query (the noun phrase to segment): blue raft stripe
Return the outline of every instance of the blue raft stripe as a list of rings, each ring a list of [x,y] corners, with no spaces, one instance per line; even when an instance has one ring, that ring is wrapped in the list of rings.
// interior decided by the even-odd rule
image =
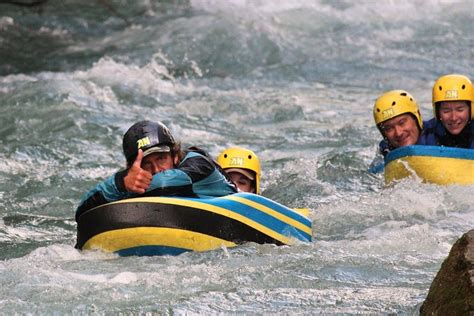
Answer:
[[[191,250],[185,249],[181,248],[166,246],[160,246],[147,245],[143,246],[140,246],[128,248],[114,252],[121,256],[141,256],[172,255],[174,256]]]
[[[312,222],[306,217],[297,212],[292,210],[285,206],[269,199],[259,195],[243,193],[236,195],[238,196],[254,202],[258,203],[274,210],[292,219],[301,223],[302,224],[311,228]]]
[[[241,203],[236,201],[222,199],[218,205],[222,207],[246,217],[284,236],[290,237],[296,237],[304,241],[311,241],[311,236],[305,232],[297,228],[270,215],[252,207]],[[295,230],[299,234],[294,234],[288,235],[288,228],[290,227]]]
[[[239,214],[264,226],[286,237],[295,237],[303,241],[312,241],[312,236],[301,230],[266,213],[245,204],[235,201],[222,198],[218,198],[216,199],[195,199],[197,201],[211,205],[221,207],[235,213]],[[259,196],[252,194],[245,194],[239,193],[238,196],[253,201],[271,208],[311,228],[311,222],[301,215],[283,206],[278,207],[277,203],[261,203],[268,199],[258,199]],[[289,234],[289,227],[298,233],[297,235],[293,233]],[[257,196],[256,200],[250,199]]]
[[[389,163],[394,160],[405,157],[410,156],[427,156],[445,158],[449,158],[470,160],[474,160],[474,150],[472,149],[459,148],[439,146],[411,145],[413,146],[409,146],[398,148],[388,153],[388,154],[385,158],[385,165]]]

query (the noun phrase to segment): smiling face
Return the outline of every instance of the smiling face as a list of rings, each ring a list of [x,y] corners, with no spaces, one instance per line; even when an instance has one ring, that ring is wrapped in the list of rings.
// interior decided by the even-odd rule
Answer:
[[[420,132],[416,121],[411,114],[406,113],[395,117],[386,121],[381,124],[381,129],[390,144],[395,148],[406,146],[413,145],[417,143]]]
[[[439,119],[448,132],[453,135],[459,135],[470,119],[470,109],[468,103],[465,101],[443,101],[445,102],[440,102],[438,116],[439,114]]]

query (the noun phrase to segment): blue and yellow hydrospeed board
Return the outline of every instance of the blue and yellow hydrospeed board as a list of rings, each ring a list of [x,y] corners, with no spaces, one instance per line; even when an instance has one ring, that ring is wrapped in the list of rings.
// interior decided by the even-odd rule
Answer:
[[[206,251],[222,247],[232,247],[246,242],[271,243],[278,245],[288,245],[297,241],[310,242],[312,238],[312,225],[310,219],[299,213],[267,198],[258,195],[246,193],[239,193],[223,197],[208,199],[168,197],[148,197],[123,200],[106,204],[90,210],[81,215],[78,220],[77,248],[85,250],[90,249],[100,249],[107,252],[115,252],[122,256],[137,255],[176,255],[186,251]]]
[[[409,146],[396,149],[388,154],[385,158],[385,178],[386,182],[390,182],[411,176],[415,176],[420,178],[424,182],[439,184],[456,184],[465,185],[474,184],[474,149],[468,149],[438,146],[428,146],[417,145],[413,146]]]

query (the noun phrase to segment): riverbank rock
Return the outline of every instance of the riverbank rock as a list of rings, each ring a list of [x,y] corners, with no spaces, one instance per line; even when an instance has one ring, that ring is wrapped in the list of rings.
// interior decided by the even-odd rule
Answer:
[[[443,263],[440,269],[432,283],[427,297],[420,309],[420,315],[474,315],[474,228],[462,236],[453,246],[448,256]]]

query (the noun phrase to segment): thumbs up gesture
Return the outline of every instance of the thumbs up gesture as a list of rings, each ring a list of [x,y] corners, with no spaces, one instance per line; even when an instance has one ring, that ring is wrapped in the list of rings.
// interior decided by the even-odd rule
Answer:
[[[143,151],[139,148],[137,157],[135,161],[128,171],[128,174],[124,177],[124,181],[125,187],[127,191],[139,194],[143,194],[150,185],[152,178],[152,174],[149,172],[141,168],[141,165],[143,157]]]

